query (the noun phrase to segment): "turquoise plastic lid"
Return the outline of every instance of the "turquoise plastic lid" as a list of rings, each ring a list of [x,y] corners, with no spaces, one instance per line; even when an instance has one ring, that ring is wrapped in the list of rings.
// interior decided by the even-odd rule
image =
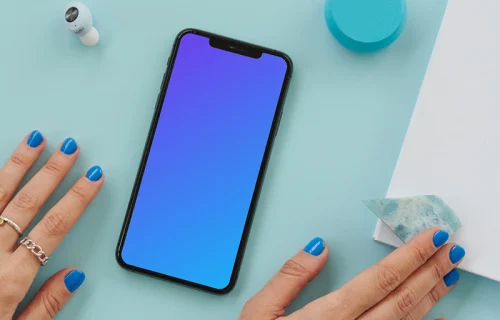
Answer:
[[[371,52],[383,49],[391,44],[399,37],[406,23],[407,11],[406,0],[326,0],[325,9],[325,18],[330,31],[341,44],[347,48],[359,52]]]

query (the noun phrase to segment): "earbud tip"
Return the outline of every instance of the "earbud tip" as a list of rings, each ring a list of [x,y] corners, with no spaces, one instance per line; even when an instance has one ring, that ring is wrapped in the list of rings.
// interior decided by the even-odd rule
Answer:
[[[99,41],[99,34],[97,30],[93,27],[92,28],[92,29],[84,35],[80,37],[80,39],[82,42],[84,44],[88,46],[92,46],[96,45]]]

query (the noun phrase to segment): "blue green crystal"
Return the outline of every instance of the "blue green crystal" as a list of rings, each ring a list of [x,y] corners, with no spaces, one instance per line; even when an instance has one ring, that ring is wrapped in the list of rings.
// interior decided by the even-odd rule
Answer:
[[[456,215],[452,209],[441,199],[434,195],[419,196],[403,198],[368,200],[362,202],[374,213],[402,240],[406,243],[419,233],[432,227],[438,226],[452,234],[460,229],[461,225],[460,219]]]

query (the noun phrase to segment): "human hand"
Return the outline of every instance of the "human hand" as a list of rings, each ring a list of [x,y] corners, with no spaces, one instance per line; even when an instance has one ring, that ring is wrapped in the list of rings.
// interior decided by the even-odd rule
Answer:
[[[18,240],[21,235],[16,229],[16,224],[23,233],[47,200],[70,170],[78,158],[80,151],[76,141],[70,138],[66,139],[38,173],[15,195],[16,190],[25,175],[44,150],[46,143],[41,133],[34,130],[30,135],[25,137],[0,172],[0,214],[4,219],[0,219],[0,320],[12,319],[18,306],[28,291],[41,265],[41,259],[52,254],[95,197],[104,182],[104,178],[101,168],[97,166],[91,168],[84,177],[80,178],[68,192],[43,218],[32,230],[27,237],[40,247],[32,249],[40,255],[40,258],[24,245],[19,245]],[[73,295],[75,290],[81,285],[85,277],[82,271],[66,268],[53,275],[42,287],[31,302],[19,315],[18,319],[24,320],[31,319],[41,320],[53,318]],[[45,254],[41,254],[39,250],[43,250]]]
[[[459,275],[455,268],[461,263],[466,251],[456,244],[445,244],[449,236],[446,231],[433,228],[423,232],[367,270],[363,272],[339,289],[310,303],[303,308],[285,317],[285,309],[306,285],[319,273],[326,263],[328,255],[328,249],[321,238],[313,239],[304,249],[286,263],[264,288],[246,303],[240,316],[239,320],[373,320],[412,320],[423,319],[435,304],[452,289],[458,280]]]

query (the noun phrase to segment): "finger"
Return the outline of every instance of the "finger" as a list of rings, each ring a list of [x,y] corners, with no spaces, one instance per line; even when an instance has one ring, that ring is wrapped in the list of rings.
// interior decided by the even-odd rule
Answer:
[[[46,320],[53,319],[70,299],[85,280],[85,274],[81,271],[73,269],[63,269],[51,277],[41,288],[34,298],[22,312],[17,319],[20,320]]]
[[[61,145],[59,150],[55,152],[49,160],[31,180],[16,194],[3,213],[3,215],[17,223],[22,231],[26,230],[38,212],[67,174],[76,161],[79,154],[78,147],[75,140],[71,138],[67,138]],[[12,233],[10,238],[4,240],[3,244],[12,248],[19,236],[17,233]]]
[[[393,252],[378,263],[360,274],[346,284],[340,289],[321,298],[313,302],[314,308],[306,308],[302,310],[320,310],[321,314],[316,317],[327,319],[338,319],[355,319],[380,301],[400,285],[412,273],[429,259],[447,239],[442,239],[442,233],[439,233],[439,228],[433,228],[425,231],[415,237],[409,242]],[[305,311],[300,310],[298,319],[310,316],[306,314],[301,315],[300,313]]]
[[[33,229],[27,237],[33,241],[42,248],[45,253],[50,256],[59,245],[67,234],[78,220],[97,194],[104,182],[104,176],[102,170],[99,166],[94,166],[88,170],[87,174],[79,179],[71,189],[67,193],[42,219]],[[12,257],[15,261],[23,261],[36,267],[41,266],[39,262],[30,250],[21,245],[14,253]],[[38,268],[32,268],[34,277]]]
[[[43,151],[46,145],[42,134],[39,131],[35,130],[25,137],[19,145],[0,171],[0,214],[4,210],[25,175]]]
[[[285,309],[288,305],[310,281],[316,277],[327,262],[328,254],[328,249],[321,238],[315,238],[302,250],[284,264],[277,274],[268,282],[264,288],[245,304],[242,313],[242,319],[275,319],[284,315]]]
[[[425,318],[425,317],[436,304],[442,298],[450,292],[455,286],[459,278],[458,270],[454,269],[445,276],[443,280],[438,282],[438,283],[422,300],[409,314],[402,318],[402,320],[420,320]],[[440,318],[439,320],[444,320],[446,319]]]
[[[358,318],[359,320],[376,319],[398,320],[410,313],[429,292],[453,269],[460,264],[465,254],[465,250],[461,247],[454,244],[447,244],[437,251],[438,252],[421,267],[414,272],[409,278],[394,291],[378,304]]]

